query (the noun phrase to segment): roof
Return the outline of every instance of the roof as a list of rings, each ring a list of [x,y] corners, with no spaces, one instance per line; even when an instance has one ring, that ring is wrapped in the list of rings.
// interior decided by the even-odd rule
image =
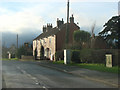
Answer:
[[[37,37],[33,40],[35,40],[44,38],[49,36],[54,35],[59,31],[59,29],[55,27],[56,28],[53,28],[47,32],[42,33]]]
[[[60,28],[56,27],[52,28],[48,31],[40,34],[39,36],[34,39],[35,40],[44,38],[50,36],[55,35],[61,30],[63,29],[61,28],[65,28],[67,23],[64,24],[59,27]],[[77,26],[75,23],[74,24]],[[69,24],[70,24],[70,23],[69,22]],[[78,27],[79,29],[79,26]]]

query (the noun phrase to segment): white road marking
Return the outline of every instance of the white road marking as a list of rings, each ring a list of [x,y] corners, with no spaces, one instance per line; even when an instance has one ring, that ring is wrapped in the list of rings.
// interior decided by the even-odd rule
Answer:
[[[22,69],[18,66],[16,67],[24,74],[25,74],[33,80],[35,81],[35,84],[40,85],[46,90],[49,90],[42,84],[40,84],[36,77],[34,77],[26,72],[26,71]]]
[[[43,88],[46,88],[44,85]]]
[[[62,70],[65,72],[67,72],[67,70]]]
[[[18,69],[21,69],[19,68],[21,67],[17,66]]]
[[[46,90],[49,90],[44,86],[42,87]]]
[[[32,79],[36,80],[35,76],[34,78],[33,76]]]

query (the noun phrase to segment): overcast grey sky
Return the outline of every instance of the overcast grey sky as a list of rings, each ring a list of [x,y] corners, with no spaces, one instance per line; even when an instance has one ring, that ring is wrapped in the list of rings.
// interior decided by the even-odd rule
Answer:
[[[39,35],[42,31],[42,27],[48,23],[52,23],[54,27],[56,26],[56,22],[57,18],[63,18],[66,23],[67,0],[59,0],[61,1],[55,0],[0,0],[0,32],[17,34],[18,33],[19,35],[23,35],[23,34],[27,36],[27,34],[35,36]],[[116,16],[118,13],[118,0],[77,0],[70,0],[70,17],[72,13],[73,14],[75,19],[76,24],[78,22],[81,29],[84,30],[91,32],[90,31],[91,27],[94,22],[96,22],[96,26],[95,31],[96,34],[102,30],[103,26],[112,16]]]

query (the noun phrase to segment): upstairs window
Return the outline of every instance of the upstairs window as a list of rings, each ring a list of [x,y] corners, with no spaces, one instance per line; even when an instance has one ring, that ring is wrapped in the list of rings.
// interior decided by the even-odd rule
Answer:
[[[49,38],[49,43],[51,43],[51,38]]]
[[[41,39],[40,41],[40,45],[42,45]]]
[[[44,45],[46,43],[44,38],[43,41]]]

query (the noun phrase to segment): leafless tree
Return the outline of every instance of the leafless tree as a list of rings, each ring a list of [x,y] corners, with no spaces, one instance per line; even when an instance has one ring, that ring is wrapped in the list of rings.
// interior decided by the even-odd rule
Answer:
[[[93,39],[94,36],[94,32],[96,25],[96,21],[92,24],[91,29],[91,35]]]
[[[93,48],[95,36],[94,32],[96,24],[96,21],[92,24],[91,29],[91,48]]]

